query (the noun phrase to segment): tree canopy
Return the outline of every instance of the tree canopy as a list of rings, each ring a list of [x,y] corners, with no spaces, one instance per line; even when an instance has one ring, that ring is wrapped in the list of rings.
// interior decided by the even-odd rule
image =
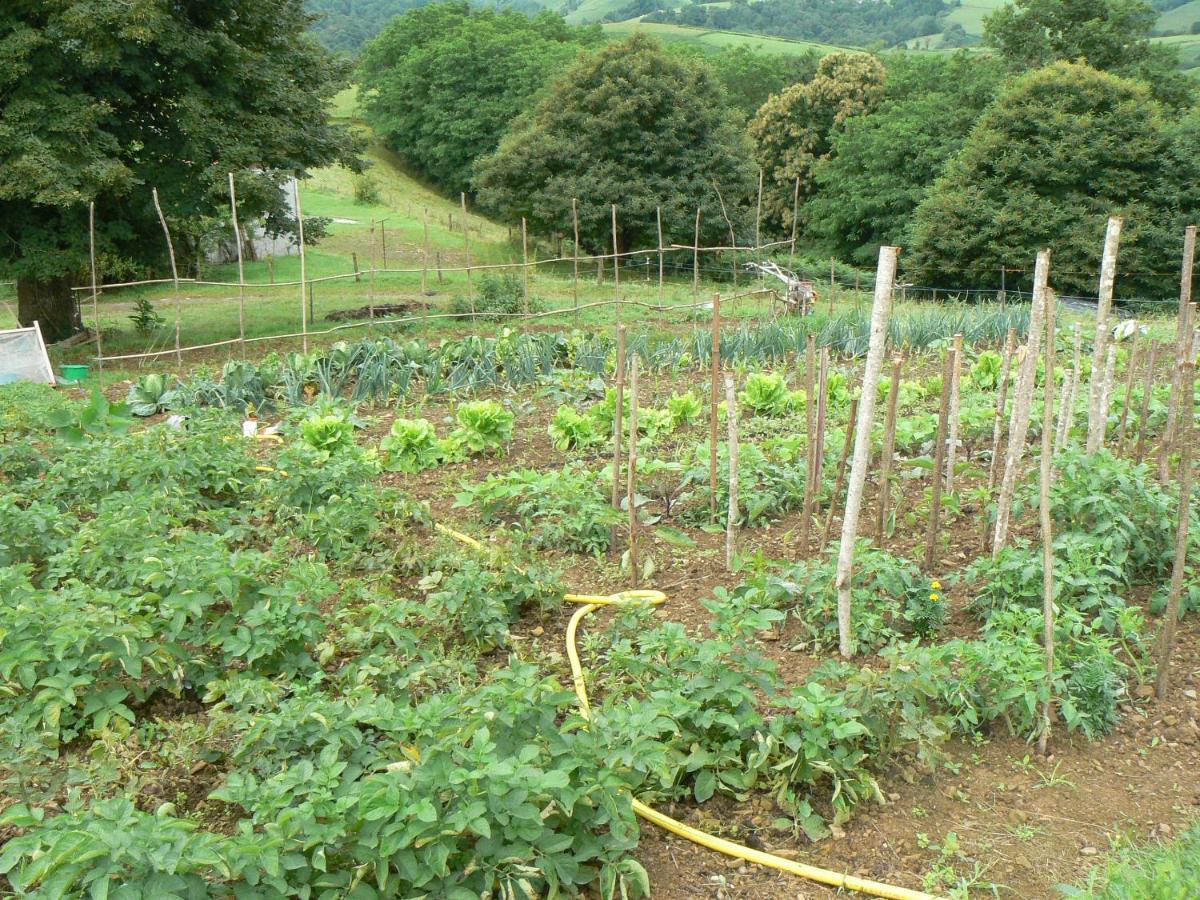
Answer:
[[[1030,264],[1039,248],[1048,247],[1053,251],[1052,283],[1061,290],[1094,295],[1106,218],[1113,213],[1127,217],[1121,244],[1120,280],[1127,291],[1160,297],[1173,291],[1176,277],[1178,262],[1178,247],[1184,225],[1200,216],[1200,166],[1194,153],[1197,113],[1170,127],[1144,85],[1075,63],[1057,63],[1020,78],[981,116],[962,149],[916,211],[909,266],[926,283],[948,286],[996,284],[1000,267]]]
[[[656,207],[661,205],[668,240],[691,242],[696,208],[702,205],[702,239],[727,236],[718,190],[731,216],[748,197],[754,180],[745,140],[729,122],[722,103],[721,90],[710,69],[665,52],[656,41],[637,35],[584,57],[557,79],[548,94],[514,126],[494,154],[478,163],[479,201],[513,222],[524,216],[535,230],[572,234],[572,198],[578,198],[582,246],[594,251],[611,247],[611,204],[618,204],[619,246],[625,249],[656,244]]]
[[[815,190],[805,212],[809,232],[826,240],[834,254],[859,264],[869,264],[883,244],[905,244],[913,213],[949,159],[958,152],[979,115],[996,94],[1003,73],[997,60],[959,54],[950,57],[912,54],[894,56],[889,59],[884,97],[877,109],[865,115],[850,117],[832,139],[829,155],[817,164],[814,172]]]
[[[17,278],[21,322],[39,319],[49,341],[67,337],[81,326],[68,288],[86,271],[88,258],[88,202],[95,201],[98,250],[108,271],[163,261],[165,246],[150,194],[157,187],[179,249],[195,243],[204,218],[229,206],[228,173],[237,171],[243,218],[288,215],[280,187],[288,175],[338,160],[354,163],[355,142],[346,131],[328,122],[326,108],[346,73],[305,32],[308,22],[300,0],[214,0],[207,2],[100,0],[82,4],[68,0],[9,0],[0,11],[0,185],[0,275]]]
[[[795,85],[769,98],[748,126],[749,135],[754,145],[754,155],[765,175],[764,213],[769,219],[790,228],[797,178],[801,203],[810,195],[814,187],[813,174],[817,163],[829,154],[835,134],[853,117],[864,114],[875,107],[883,95],[885,69],[877,58],[867,53],[832,53],[822,58],[812,79]]]
[[[503,132],[532,101],[533,96],[578,54],[581,44],[599,40],[599,29],[573,29],[558,14],[545,12],[531,18],[515,11],[474,10],[463,0],[413,10],[396,19],[364,49],[360,68],[361,92],[366,118],[380,138],[420,174],[450,192],[471,190],[470,177],[475,160],[495,149]]]
[[[1016,70],[1036,69],[1057,61],[1084,61],[1093,68],[1143,80],[1150,85],[1155,98],[1174,106],[1185,107],[1194,101],[1194,85],[1178,68],[1178,51],[1171,45],[1151,45],[1149,38],[1159,13],[1145,0],[1013,0],[985,18],[984,39]]]

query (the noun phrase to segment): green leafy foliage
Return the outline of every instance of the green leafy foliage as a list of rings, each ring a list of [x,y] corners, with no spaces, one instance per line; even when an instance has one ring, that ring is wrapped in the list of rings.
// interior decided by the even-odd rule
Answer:
[[[479,400],[465,403],[457,407],[456,416],[459,426],[451,435],[451,442],[473,455],[488,454],[502,455],[506,446],[511,442],[515,415],[496,400]]]
[[[789,393],[783,374],[755,372],[749,375],[744,384],[744,388],[738,397],[741,403],[758,415],[782,415],[788,411]]]
[[[127,404],[111,404],[97,386],[88,404],[78,408],[71,407],[54,411],[47,416],[47,422],[58,430],[59,438],[71,444],[82,444],[89,438],[111,434],[122,434],[129,428],[131,421]]]
[[[307,416],[300,422],[300,436],[303,442],[310,447],[328,454],[337,454],[355,447],[354,424],[345,416],[334,413]]]
[[[510,523],[524,530],[536,546],[588,553],[601,553],[609,547],[610,529],[623,521],[621,514],[609,504],[600,489],[600,479],[592,474],[569,466],[557,471],[539,472],[524,469],[488,477],[482,482],[467,486],[456,496],[455,507],[472,509],[483,523]]]
[[[393,421],[389,433],[381,441],[379,450],[384,469],[415,474],[438,465],[442,458],[442,448],[433,425],[426,419],[409,419],[399,418]]]
[[[143,376],[130,387],[126,402],[132,415],[143,417],[152,416],[169,408],[179,400],[179,392],[172,387],[170,376],[157,374]]]
[[[596,426],[595,421],[592,417],[579,413],[573,406],[563,405],[558,408],[548,428],[548,432],[558,450],[585,449],[602,442],[604,438]]]
[[[703,406],[702,402],[695,392],[689,390],[681,394],[671,396],[667,402],[667,411],[670,416],[672,429],[693,424],[698,421],[703,412]]]

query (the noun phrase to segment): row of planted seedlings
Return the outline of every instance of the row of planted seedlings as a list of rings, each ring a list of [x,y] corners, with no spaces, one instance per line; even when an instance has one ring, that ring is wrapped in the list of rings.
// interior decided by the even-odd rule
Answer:
[[[713,621],[703,636],[632,612],[586,642],[599,697],[590,730],[579,729],[561,662],[520,640],[524,618],[556,609],[564,586],[529,544],[585,554],[606,548],[631,507],[676,542],[688,543],[687,527],[728,512],[713,496],[700,391],[674,390],[657,416],[642,408],[631,430],[642,457],[691,443],[691,459],[663,459],[666,482],[682,475],[654,510],[639,497],[643,466],[634,460],[633,504],[613,510],[610,457],[578,434],[610,435],[633,417],[633,404],[551,365],[540,375],[569,398],[549,427],[570,462],[558,472],[516,472],[464,486],[460,503],[482,523],[534,522],[496,535],[483,555],[429,545],[428,510],[376,482],[381,466],[415,471],[469,455],[503,452],[514,428],[514,413],[496,400],[460,402],[451,431],[396,425],[378,448],[360,446],[353,413],[340,403],[304,404],[326,387],[306,376],[281,449],[232,437],[229,415],[194,407],[185,383],[171,402],[192,414],[187,432],[160,425],[139,431],[103,400],[43,412],[27,398],[7,408],[3,461],[5,562],[4,737],[18,791],[1,815],[16,834],[0,853],[0,869],[21,891],[48,883],[93,892],[108,882],[146,889],[287,896],[336,891],[358,896],[488,890],[517,897],[596,884],[605,896],[646,890],[644,873],[630,855],[638,839],[628,792],[654,798],[771,795],[779,813],[771,844],[802,832],[815,838],[866,799],[880,800],[879,778],[902,757],[934,765],[943,740],[1002,722],[1021,734],[1034,734],[1044,682],[1035,611],[1004,593],[972,641],[938,642],[946,610],[941,589],[910,561],[869,547],[860,552],[855,604],[861,645],[879,649],[876,665],[828,664],[800,685],[785,684],[754,638],[788,620],[814,647],[831,647],[832,561],[820,555],[796,564],[759,564],[743,583],[712,598]],[[746,371],[732,409],[742,410],[738,508],[748,521],[769,521],[804,505],[806,435],[786,441],[810,407],[778,372]],[[1056,695],[1080,715],[1072,727],[1101,734],[1137,654],[1138,612],[1119,601],[1122,582],[1161,571],[1161,542],[1152,539],[1146,568],[1119,570],[1108,629],[1083,604],[1063,641]],[[832,429],[817,506],[837,503],[838,427],[856,388],[829,371],[823,392]],[[1171,498],[1135,463],[1120,458],[1130,495],[1169,520]],[[1094,485],[1060,479],[1066,524]],[[925,416],[941,386],[928,377],[903,418]],[[964,409],[986,391],[981,353],[964,382]],[[897,438],[902,460],[921,461],[930,446]],[[262,404],[277,387],[213,405]],[[717,493],[729,493],[728,465],[719,461]],[[194,713],[159,715],[169,697]],[[1127,534],[1154,535],[1139,512]],[[897,463],[897,483],[923,468]],[[749,480],[757,445],[764,475]],[[1090,681],[1075,660],[1096,660]],[[1089,478],[1097,461],[1086,457],[1078,467]],[[1121,514],[1143,507],[1114,501]]]

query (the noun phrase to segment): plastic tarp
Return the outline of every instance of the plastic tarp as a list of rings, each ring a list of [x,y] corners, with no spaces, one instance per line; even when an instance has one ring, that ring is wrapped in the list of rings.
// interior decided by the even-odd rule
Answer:
[[[55,380],[53,373],[40,332],[35,328],[0,331],[0,384],[22,381],[28,381],[54,384]]]

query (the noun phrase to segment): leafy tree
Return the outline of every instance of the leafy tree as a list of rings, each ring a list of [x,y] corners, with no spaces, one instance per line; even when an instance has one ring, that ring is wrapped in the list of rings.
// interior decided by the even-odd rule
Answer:
[[[981,116],[962,149],[916,211],[910,264],[922,281],[943,286],[992,286],[1000,266],[1030,265],[1038,249],[1049,247],[1053,251],[1052,284],[1061,291],[1094,294],[1106,219],[1111,213],[1125,215],[1118,286],[1125,294],[1165,296],[1173,292],[1174,276],[1156,277],[1153,273],[1176,271],[1183,226],[1200,215],[1200,169],[1194,150],[1200,126],[1196,112],[1169,129],[1145,85],[1074,63],[1057,63],[1020,78]]]
[[[905,53],[890,58],[884,99],[875,111],[849,119],[833,139],[830,155],[815,167],[815,193],[806,207],[810,232],[826,239],[835,254],[861,264],[871,263],[881,244],[906,244],[911,216],[949,159],[957,153],[980,114],[996,93],[1003,73],[996,59],[959,53],[951,57]]]
[[[151,198],[150,186],[157,187],[181,256],[195,243],[208,217],[228,206],[228,172],[237,172],[242,220],[264,215],[279,222],[289,215],[280,187],[289,174],[338,160],[353,162],[355,143],[347,132],[327,122],[326,108],[345,71],[304,34],[308,22],[299,0],[218,0],[214,2],[11,0],[0,7],[0,216],[0,276],[17,278],[20,322],[39,321],[48,340],[60,340],[80,330],[82,321],[69,288],[86,273],[88,258],[88,202],[95,201],[98,250],[107,268],[162,263],[166,250]]]
[[[364,49],[360,70],[364,111],[375,132],[421,174],[453,193],[470,189],[471,168],[477,159],[495,149],[505,128],[527,107],[535,93],[578,54],[581,41],[595,40],[598,31],[571,29],[558,14],[546,12],[531,18],[513,11],[472,10],[464,0],[418,8],[396,19]]]
[[[826,55],[818,65],[816,75],[808,82],[797,84],[767,99],[747,128],[754,147],[754,155],[765,174],[764,215],[787,228],[791,225],[795,182],[799,179],[800,201],[805,200],[813,190],[813,173],[818,162],[830,154],[835,136],[852,117],[864,114],[876,106],[883,95],[884,67],[876,57],[862,53],[845,52]]]
[[[794,84],[809,80],[815,75],[819,59],[815,52],[792,56],[770,54],[754,50],[745,45],[739,45],[719,53],[706,56],[706,60],[712,67],[725,90],[728,105],[746,120],[750,119],[773,93],[777,93]]]
[[[727,235],[717,191],[721,192],[731,218],[750,193],[753,177],[744,140],[726,119],[720,88],[710,69],[666,53],[656,41],[637,35],[582,58],[556,81],[548,94],[506,134],[495,154],[480,161],[477,168],[480,201],[512,221],[526,216],[534,229],[562,234],[572,233],[572,198],[578,198],[581,244],[593,252],[611,247],[611,203],[619,206],[618,246],[624,249],[656,243],[656,206],[662,205],[665,232],[692,238],[696,206],[702,206],[702,241]]]
[[[1178,50],[1172,46],[1150,44],[1149,35],[1159,15],[1146,0],[1013,0],[987,17],[984,23],[984,40],[1017,70],[1036,69],[1058,60],[1083,61],[1097,69],[1144,80],[1151,85],[1154,96],[1162,102],[1181,107],[1190,105],[1194,97],[1194,87],[1185,74],[1178,71]]]

